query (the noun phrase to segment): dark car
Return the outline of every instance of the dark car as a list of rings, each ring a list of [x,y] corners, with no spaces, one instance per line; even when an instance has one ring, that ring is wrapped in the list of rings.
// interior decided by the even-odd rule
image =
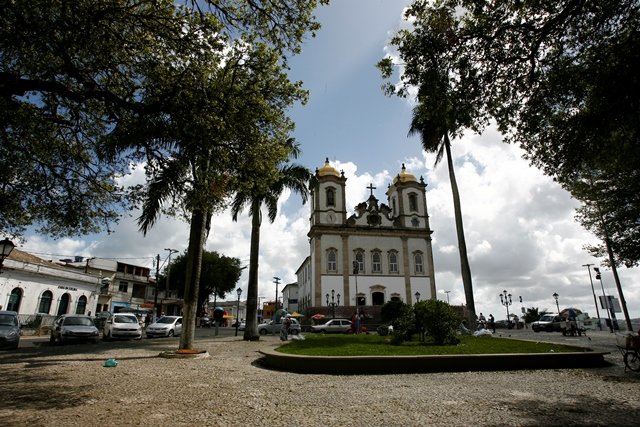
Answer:
[[[99,341],[99,332],[94,323],[92,318],[85,315],[69,314],[60,316],[55,320],[51,329],[50,342],[63,344],[70,342],[85,341],[96,343]]]
[[[21,333],[21,325],[16,311],[0,311],[0,348],[18,349]]]

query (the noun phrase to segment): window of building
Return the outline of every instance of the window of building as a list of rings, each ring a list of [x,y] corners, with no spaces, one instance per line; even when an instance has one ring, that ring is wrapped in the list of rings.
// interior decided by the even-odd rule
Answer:
[[[326,191],[326,202],[327,206],[335,206],[335,189],[333,188],[327,188]]]
[[[398,273],[398,263],[397,254],[394,250],[389,253],[389,273]]]
[[[421,253],[418,252],[414,254],[414,258],[415,272],[416,274],[420,274],[424,273],[423,264],[423,257]]]
[[[119,284],[119,289],[118,287],[119,292],[127,293],[128,291],[128,282],[122,281],[120,281]]]
[[[86,296],[82,295],[83,296],[80,296],[77,302],[76,310],[76,314],[85,314],[87,300]]]
[[[372,272],[375,273],[381,273],[381,255],[380,251],[376,250],[372,252]]]
[[[49,314],[51,306],[52,298],[53,296],[51,291],[45,291],[42,295],[40,301],[38,312],[41,313]]]
[[[355,254],[355,259],[358,264],[358,269],[359,273],[364,273],[365,269],[364,258],[364,253],[362,250],[358,250]]]
[[[417,195],[414,193],[408,194],[409,206],[410,211],[416,211],[418,210]]]
[[[334,249],[329,249],[327,252],[327,270],[330,272],[337,272],[337,251]]]

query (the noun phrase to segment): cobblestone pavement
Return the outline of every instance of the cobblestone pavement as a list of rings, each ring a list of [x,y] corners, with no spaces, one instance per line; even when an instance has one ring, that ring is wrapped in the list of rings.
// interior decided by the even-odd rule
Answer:
[[[596,350],[609,349],[610,367],[591,369],[348,376],[297,374],[267,370],[260,366],[258,350],[280,346],[277,337],[267,336],[256,342],[246,342],[235,336],[198,339],[197,346],[208,351],[211,358],[191,360],[158,358],[160,352],[177,348],[177,339],[166,339],[51,347],[47,345],[29,347],[13,352],[0,352],[0,423],[5,426],[102,426],[106,425],[169,426],[367,426],[636,426],[640,417],[640,374],[625,372],[613,334],[597,331],[575,343],[591,344]],[[529,330],[498,331],[499,336],[537,340],[568,341],[559,334],[535,334]],[[102,367],[107,358],[114,358],[119,362],[116,368]]]

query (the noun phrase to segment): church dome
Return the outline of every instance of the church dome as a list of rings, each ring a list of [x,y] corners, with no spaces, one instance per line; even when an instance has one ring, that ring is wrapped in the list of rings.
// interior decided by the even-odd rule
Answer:
[[[414,175],[407,172],[404,164],[403,162],[401,173],[397,175],[394,179],[393,183],[395,184],[397,182],[403,183],[408,182],[417,182],[417,180],[415,176]]]
[[[326,158],[324,166],[320,168],[317,172],[319,177],[320,176],[333,176],[340,177],[340,174],[337,169],[336,169],[330,165],[328,158]]]

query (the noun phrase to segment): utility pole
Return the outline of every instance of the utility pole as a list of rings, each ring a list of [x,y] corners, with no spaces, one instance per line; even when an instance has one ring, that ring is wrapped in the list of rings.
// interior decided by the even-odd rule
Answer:
[[[275,299],[275,305],[274,318],[278,308],[278,286],[280,282],[281,279],[279,277],[275,277],[275,275],[273,278],[275,282],[276,286]]]
[[[166,248],[164,250],[169,252],[167,266],[167,271],[165,289],[165,298],[167,298],[169,293],[170,274],[171,256],[173,253],[177,253],[178,251],[174,249]]]

